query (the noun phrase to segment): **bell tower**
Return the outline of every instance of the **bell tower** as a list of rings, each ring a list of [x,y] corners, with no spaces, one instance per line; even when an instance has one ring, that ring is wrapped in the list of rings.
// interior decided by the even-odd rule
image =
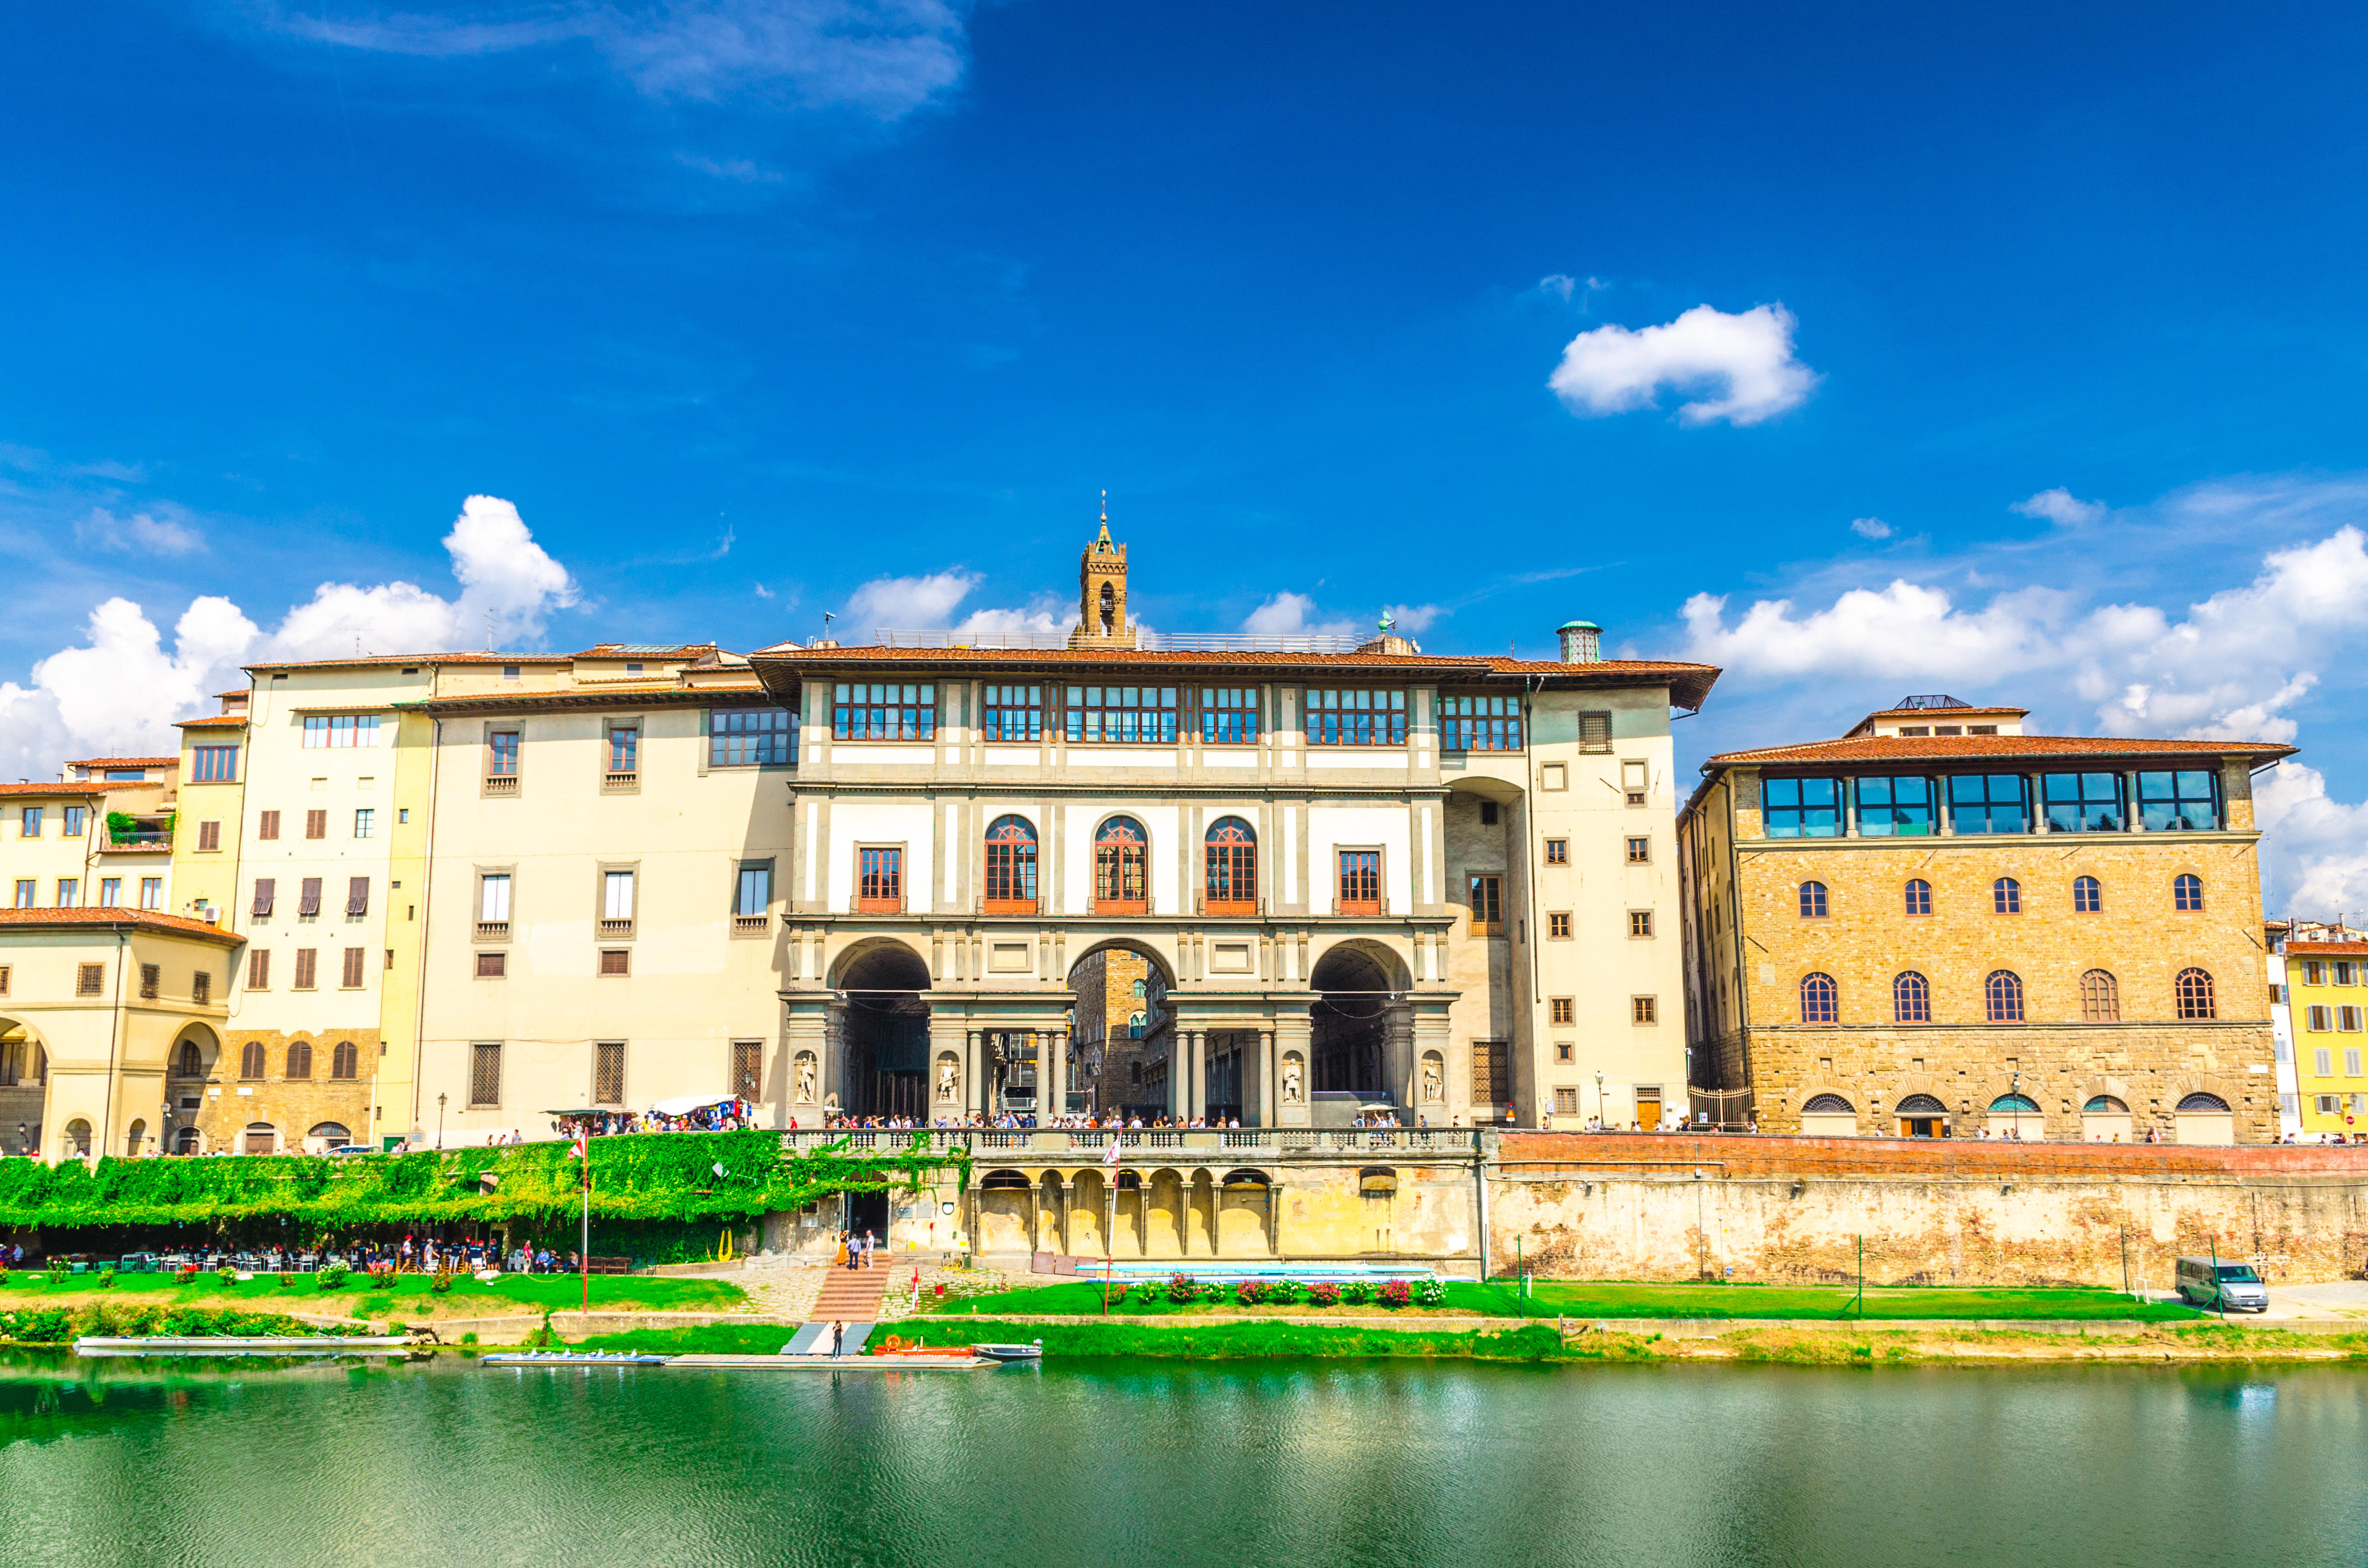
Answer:
[[[1133,647],[1136,636],[1127,619],[1127,547],[1112,541],[1108,526],[1107,495],[1104,491],[1099,536],[1080,556],[1080,624],[1070,633],[1070,647]]]

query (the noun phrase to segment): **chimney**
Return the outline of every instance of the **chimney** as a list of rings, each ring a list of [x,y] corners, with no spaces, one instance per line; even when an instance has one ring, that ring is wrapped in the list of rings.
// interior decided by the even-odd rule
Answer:
[[[1569,664],[1589,664],[1600,661],[1600,628],[1595,623],[1586,620],[1571,620],[1558,628],[1561,663]]]

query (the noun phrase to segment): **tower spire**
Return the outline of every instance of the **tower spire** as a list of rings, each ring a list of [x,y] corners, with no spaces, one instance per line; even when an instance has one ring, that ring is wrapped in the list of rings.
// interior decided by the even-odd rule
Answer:
[[[1099,532],[1097,543],[1098,547],[1108,548],[1111,543],[1108,524],[1108,493],[1106,488],[1100,491],[1100,502]]]

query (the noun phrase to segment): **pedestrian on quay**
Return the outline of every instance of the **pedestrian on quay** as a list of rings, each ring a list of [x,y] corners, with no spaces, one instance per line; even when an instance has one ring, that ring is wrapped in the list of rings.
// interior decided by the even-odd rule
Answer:
[[[845,1326],[843,1322],[835,1320],[831,1325],[832,1346],[831,1354],[834,1358],[840,1358],[842,1351]]]
[[[867,1228],[863,1239],[863,1267],[869,1269],[871,1266],[871,1258],[878,1246],[877,1238],[872,1232]]]

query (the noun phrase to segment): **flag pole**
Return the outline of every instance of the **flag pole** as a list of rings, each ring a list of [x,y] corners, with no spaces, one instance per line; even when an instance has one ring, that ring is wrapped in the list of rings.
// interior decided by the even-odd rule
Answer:
[[[582,1290],[582,1310],[588,1317],[588,1207],[591,1184],[588,1155],[588,1135],[579,1139],[578,1147],[583,1163],[582,1173],[583,1203],[579,1256]]]

